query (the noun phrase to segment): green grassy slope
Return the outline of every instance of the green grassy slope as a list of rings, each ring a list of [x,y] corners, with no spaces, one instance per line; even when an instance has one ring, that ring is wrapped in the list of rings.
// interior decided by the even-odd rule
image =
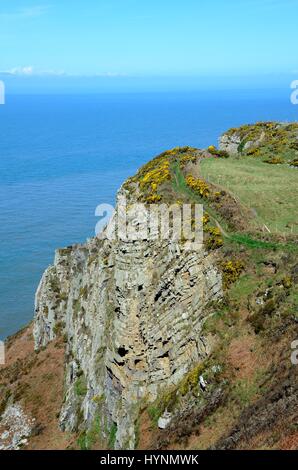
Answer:
[[[240,202],[253,210],[260,223],[265,224],[272,233],[286,234],[298,234],[297,206],[298,208],[298,174],[297,170],[286,165],[269,165],[255,158],[247,158],[243,157],[238,159],[230,157],[229,159],[224,159],[212,158],[206,159],[201,162],[201,172],[203,177],[210,182],[224,187],[235,196],[239,198]]]
[[[260,123],[254,126],[246,126],[228,131],[227,135],[240,142],[237,155],[229,155],[227,150],[219,151],[213,147],[203,151],[191,148],[173,149],[159,156],[142,169],[132,181],[130,190],[144,202],[187,203],[202,203],[209,220],[204,226],[204,241],[208,250],[214,250],[217,265],[223,276],[224,295],[221,302],[213,303],[206,307],[203,335],[213,342],[211,354],[186,375],[178,385],[166,391],[141,415],[139,434],[147,433],[145,447],[149,444],[149,448],[224,449],[286,449],[297,448],[297,393],[298,387],[297,372],[290,360],[291,342],[297,338],[297,300],[298,267],[296,238],[298,231],[297,211],[298,193],[297,189],[298,175],[295,163],[298,152],[298,124]],[[157,419],[166,410],[178,415],[166,432],[157,429]],[[207,382],[207,390],[203,394],[198,380],[201,374]],[[218,228],[220,234],[212,237]]]

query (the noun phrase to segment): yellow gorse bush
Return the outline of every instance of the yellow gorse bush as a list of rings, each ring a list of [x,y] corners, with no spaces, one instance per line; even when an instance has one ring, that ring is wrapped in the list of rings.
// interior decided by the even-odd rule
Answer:
[[[186,182],[189,187],[200,194],[203,197],[208,197],[210,193],[210,190],[206,182],[203,180],[199,178],[197,179],[192,176],[193,175],[188,175],[186,178]]]
[[[244,268],[244,265],[242,261],[238,260],[230,260],[222,263],[223,279],[224,287],[227,287],[238,279],[241,273]]]
[[[203,226],[204,226],[208,224],[210,220],[210,218],[209,214],[205,212],[204,217],[203,215],[202,220]]]
[[[154,204],[160,201],[161,201],[162,197],[160,195],[156,194],[149,194],[149,195],[145,197],[144,202],[146,202],[148,204]]]
[[[207,225],[204,229],[204,230],[208,235],[208,237],[206,241],[206,245],[209,250],[214,250],[219,248],[223,246],[223,241],[220,229],[216,227]]]
[[[219,228],[217,227],[210,227],[209,226],[208,231],[210,235],[219,236],[221,235],[221,232]]]
[[[143,177],[140,182],[140,185],[141,189],[145,189],[145,188],[150,186],[152,191],[156,191],[158,186],[165,181],[170,179],[170,166],[169,161],[165,160],[155,168],[147,172]]]
[[[184,168],[187,163],[194,163],[198,160],[197,159],[196,155],[190,154],[184,154],[180,159],[180,167],[183,168]]]

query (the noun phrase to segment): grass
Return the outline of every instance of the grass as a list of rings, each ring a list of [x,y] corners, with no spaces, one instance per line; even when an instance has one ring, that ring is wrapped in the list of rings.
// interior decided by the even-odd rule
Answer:
[[[83,397],[86,395],[87,391],[87,386],[85,377],[82,374],[76,381],[74,385],[74,389],[77,396],[82,397]]]
[[[273,251],[280,250],[291,252],[298,252],[298,246],[293,243],[287,243],[269,242],[261,240],[252,239],[251,237],[247,235],[238,234],[230,234],[227,238],[231,241],[239,244],[244,245],[252,249],[268,249]]]
[[[298,172],[286,165],[269,165],[258,159],[251,157],[244,157],[242,158],[218,159],[212,158],[206,159],[201,162],[201,168],[202,176],[210,182],[224,187],[231,193],[239,199],[241,203],[253,210],[258,220],[262,225],[266,225],[272,233],[288,235],[298,233],[297,215],[298,197],[297,185],[298,181]]]
[[[101,434],[101,429],[100,416],[96,416],[94,420],[90,429],[86,432],[81,433],[78,439],[77,440],[78,445],[81,450],[89,450],[91,449],[93,445],[95,445],[97,441],[99,441]]]
[[[172,180],[172,184],[173,188],[176,193],[182,193],[189,197],[191,201],[197,202],[203,204],[204,200],[190,188],[187,184],[180,168],[179,162],[176,162],[172,164],[171,169],[174,174],[174,178]]]
[[[162,411],[162,410],[156,406],[152,405],[148,407],[148,413],[153,425],[156,426],[157,426],[160,415],[161,417]]]
[[[246,406],[250,404],[257,395],[259,390],[259,389],[258,385],[256,381],[251,379],[238,379],[234,385],[232,393],[233,398],[242,406]]]
[[[109,434],[108,445],[109,449],[114,449],[116,440],[117,428],[117,424],[115,423],[113,423],[110,430]]]
[[[236,282],[229,290],[229,294],[231,299],[235,301],[245,299],[254,292],[254,291],[257,287],[259,283],[259,281],[256,277],[249,274],[245,274],[240,277]]]
[[[268,377],[268,370],[261,367],[255,371],[252,377],[248,378],[237,379],[233,385],[231,394],[231,398],[235,400],[242,407],[249,405],[260,395],[261,395],[263,390],[266,377]]]
[[[174,174],[174,179],[173,177],[172,182],[173,190],[177,193],[186,195],[189,200],[189,202],[193,202],[198,204],[202,204],[204,206],[204,210],[207,210],[210,217],[212,221],[218,220],[225,229],[227,228],[227,225],[223,219],[217,215],[213,209],[207,203],[207,201],[189,187],[186,182],[178,162],[174,162],[176,163],[172,165],[171,169]]]
[[[207,211],[212,221],[219,221],[222,227],[227,231],[227,225],[206,202],[206,201],[197,194],[190,188],[186,184],[184,177],[179,166],[179,162],[172,165],[171,169],[174,174],[174,177],[172,183],[173,188],[176,193],[182,193],[188,196],[189,200],[193,202],[204,204],[204,207]],[[234,233],[224,234],[226,240],[254,249],[281,250],[292,252],[298,252],[298,246],[293,243],[282,243],[259,240],[252,238],[248,235]],[[229,160],[225,159],[221,160],[207,159],[202,161],[204,164],[211,161],[215,162],[217,166],[219,162],[224,164],[225,162],[230,161],[234,162],[238,160],[231,159]],[[293,208],[293,216],[295,216],[295,211]],[[206,178],[205,173],[204,176]],[[289,170],[292,171],[296,170]]]

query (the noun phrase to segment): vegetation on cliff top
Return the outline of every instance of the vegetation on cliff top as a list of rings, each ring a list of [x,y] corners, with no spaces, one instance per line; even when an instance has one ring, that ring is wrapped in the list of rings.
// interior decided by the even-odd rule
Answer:
[[[297,215],[298,199],[298,174],[296,170],[287,165],[268,165],[262,159],[232,156],[227,160],[220,160],[215,158],[205,159],[201,162],[201,168],[202,176],[210,182],[224,188],[243,205],[248,208],[253,216],[251,219],[251,228],[256,230],[265,228],[265,231],[286,236],[298,233]]]
[[[267,245],[270,249],[282,242],[283,249],[295,249],[293,241],[298,229],[296,218],[296,208],[298,204],[297,177],[295,167],[298,151],[298,123],[282,124],[269,122],[243,126],[238,129],[231,129],[224,135],[228,137],[234,136],[241,139],[242,146],[237,155],[229,155],[227,151],[219,150],[212,146],[203,151],[190,147],[175,148],[156,157],[141,168],[136,175],[125,183],[125,188],[139,200],[149,204],[163,202],[171,204],[176,203],[202,203],[211,221],[211,236],[215,235],[214,230],[219,228],[222,236],[232,238],[239,243],[257,247],[258,239],[263,247]],[[209,248],[220,247],[223,243],[214,243],[210,240]],[[205,230],[207,247],[207,231]]]
[[[179,385],[161,394],[154,404],[150,405],[140,420],[141,433],[151,433],[154,448],[180,447],[200,450],[212,446],[220,448],[277,448],[295,445],[295,411],[293,395],[286,396],[286,386],[297,387],[289,359],[290,350],[285,354],[284,345],[289,345],[295,336],[297,316],[297,246],[295,242],[297,233],[296,215],[298,198],[297,187],[297,173],[293,164],[297,159],[298,124],[282,125],[275,123],[259,123],[254,126],[244,126],[238,130],[232,129],[227,135],[239,134],[241,142],[237,155],[228,155],[210,146],[206,152],[196,151],[183,165],[178,151],[171,152],[170,177],[161,194],[165,201],[200,202],[206,207],[204,229],[226,243],[218,243],[212,248],[222,248],[218,253],[218,266],[222,270],[225,295],[222,303],[210,305],[203,331],[204,336],[211,335],[215,341],[213,352],[205,363],[200,362],[183,379]],[[156,426],[158,418],[167,410],[178,416],[166,431],[157,431]],[[278,395],[288,412],[280,416],[277,411],[279,406],[274,394]],[[206,392],[200,389],[199,375],[208,376]],[[146,412],[151,420],[151,425],[146,427]],[[238,439],[230,439],[234,428]]]
[[[297,373],[290,361],[290,343],[297,335],[298,279],[296,212],[298,200],[297,183],[298,174],[293,164],[297,159],[298,124],[257,123],[228,131],[227,137],[240,136],[238,155],[231,155],[212,146],[203,151],[190,147],[176,148],[163,153],[143,166],[124,186],[131,198],[147,203],[203,203],[205,210],[203,222],[206,248],[216,251],[215,261],[222,273],[224,294],[222,301],[208,305],[204,314],[201,337],[212,345],[212,351],[206,359],[197,363],[176,385],[160,393],[157,400],[149,405],[145,403],[136,424],[137,441],[140,448],[183,448],[187,449],[226,448],[292,448],[298,445],[297,430],[297,402],[298,390]],[[115,422],[104,426],[99,416],[105,400],[105,396],[97,396],[94,400],[99,412],[88,430],[78,430],[77,436],[69,436],[58,430],[58,417],[62,399],[64,343],[63,334],[65,325],[60,322],[56,327],[56,341],[33,356],[32,332],[27,329],[8,343],[8,365],[0,370],[0,412],[11,401],[17,400],[38,419],[36,433],[31,437],[30,446],[61,448],[71,447],[84,449],[114,447],[117,429]],[[88,389],[85,376],[81,374],[75,383],[74,390],[78,400],[83,400]],[[175,416],[169,428],[163,431],[157,429],[158,418],[167,410]],[[60,304],[64,299],[54,276],[50,283],[53,292]],[[80,288],[80,301],[88,297],[87,285]],[[45,414],[43,399],[45,395],[47,399]],[[206,386],[202,387],[202,377]]]

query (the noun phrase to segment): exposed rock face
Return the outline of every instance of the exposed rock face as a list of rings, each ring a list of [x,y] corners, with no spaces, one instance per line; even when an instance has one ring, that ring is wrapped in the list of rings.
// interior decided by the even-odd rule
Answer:
[[[9,405],[1,417],[0,430],[0,450],[18,450],[23,446],[27,445],[27,439],[30,435],[32,431],[34,425],[34,421],[29,417],[25,413],[22,408],[18,403],[14,405]]]
[[[228,153],[233,155],[238,153],[238,149],[240,144],[241,144],[241,140],[240,136],[236,134],[234,135],[228,135],[224,134],[220,137],[219,142],[219,149],[225,151],[229,152]]]
[[[209,353],[209,347],[201,332],[205,304],[222,297],[221,275],[215,266],[215,254],[206,252],[203,248],[197,251],[184,251],[180,243],[166,240],[145,240],[125,241],[94,238],[86,243],[57,251],[54,264],[44,273],[36,295],[36,308],[34,334],[36,349],[45,346],[62,328],[66,335],[67,347],[65,389],[66,395],[60,418],[61,427],[66,430],[88,429],[96,417],[100,418],[102,433],[106,436],[112,428],[116,434],[114,444],[116,448],[133,448],[135,444],[135,424],[141,403],[153,401],[159,392],[173,384],[177,384],[192,367]]]
[[[253,138],[248,136],[248,137],[241,135],[240,134],[238,129],[235,129],[234,132],[229,131],[229,133],[222,135],[219,140],[219,149],[226,151],[231,155],[235,155],[244,151],[251,149],[252,147],[257,148],[264,140],[266,136],[265,131],[261,132],[259,136]]]

